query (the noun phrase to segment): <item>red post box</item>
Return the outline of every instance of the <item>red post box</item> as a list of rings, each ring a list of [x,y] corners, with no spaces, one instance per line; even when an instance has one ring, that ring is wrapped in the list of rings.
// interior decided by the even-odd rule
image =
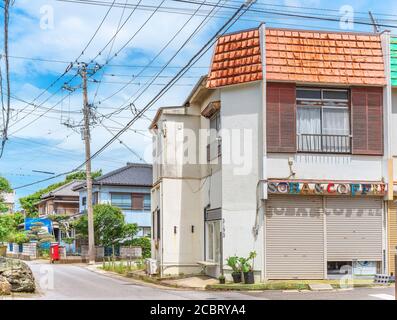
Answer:
[[[59,261],[60,259],[59,248],[59,244],[57,243],[52,243],[50,246],[50,259],[52,264],[55,261]]]

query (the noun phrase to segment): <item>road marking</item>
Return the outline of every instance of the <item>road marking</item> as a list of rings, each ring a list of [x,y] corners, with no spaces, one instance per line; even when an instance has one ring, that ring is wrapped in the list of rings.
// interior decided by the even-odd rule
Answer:
[[[385,294],[372,294],[368,295],[379,299],[386,300],[395,300],[395,297],[393,295]]]

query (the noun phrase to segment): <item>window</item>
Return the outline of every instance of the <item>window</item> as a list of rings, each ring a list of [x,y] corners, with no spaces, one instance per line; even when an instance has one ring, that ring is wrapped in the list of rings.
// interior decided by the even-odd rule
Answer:
[[[150,210],[151,208],[151,199],[150,194],[145,194],[144,196],[143,205],[143,209],[146,210]]]
[[[220,131],[221,127],[221,120],[220,113],[218,110],[210,119],[210,129],[216,130],[217,134]]]
[[[99,194],[98,192],[94,192],[93,194],[93,198],[92,199],[93,205],[94,205],[98,204],[99,198]]]
[[[210,137],[210,141],[208,145],[207,146],[207,162],[209,162],[214,159],[219,158],[221,155],[222,144],[221,143],[221,138],[219,134],[221,127],[221,118],[220,113],[218,110],[210,119],[210,127],[211,131],[215,130],[216,134],[215,137],[213,132],[211,132]]]
[[[207,221],[206,224],[206,260],[212,262],[219,262],[220,258],[220,241],[221,223],[220,219],[215,221]]]
[[[131,200],[132,202],[132,198],[130,193],[112,193],[111,196],[111,204],[114,206],[116,206],[122,209],[131,209],[132,205]]]
[[[338,89],[316,89],[298,88],[296,96],[297,98],[297,139],[298,151],[303,152],[320,152],[347,153],[351,153],[350,117],[349,102],[349,91]]]
[[[136,193],[132,194],[132,209],[135,210],[143,210],[144,206],[144,194],[139,194]]]
[[[86,206],[87,200],[87,198],[86,197],[82,197],[82,206]]]

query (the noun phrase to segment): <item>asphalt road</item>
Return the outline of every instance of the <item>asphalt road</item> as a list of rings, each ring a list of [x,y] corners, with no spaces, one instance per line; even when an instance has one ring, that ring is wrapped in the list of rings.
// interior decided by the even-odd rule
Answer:
[[[288,292],[276,291],[254,292],[216,292],[170,289],[166,289],[143,283],[119,276],[105,275],[89,270],[83,265],[51,265],[34,262],[29,264],[35,276],[39,293],[31,295],[16,295],[10,299],[68,300],[72,299],[79,300],[91,299],[122,300],[192,300],[245,300],[249,299],[276,300],[326,300],[330,299],[345,300],[389,300],[394,299],[394,288],[362,288],[344,291],[316,292]]]

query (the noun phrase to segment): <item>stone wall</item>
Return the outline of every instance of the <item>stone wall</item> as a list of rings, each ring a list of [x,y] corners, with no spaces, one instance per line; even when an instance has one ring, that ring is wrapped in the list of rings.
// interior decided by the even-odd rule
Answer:
[[[95,247],[96,255],[96,259],[98,260],[102,260],[104,257],[104,247],[97,246]],[[88,246],[86,245],[82,245],[81,248],[81,257],[85,259],[88,258]]]
[[[142,248],[140,247],[122,247],[124,246],[120,247],[120,257],[122,258],[133,259],[137,259],[142,258]]]
[[[35,243],[26,243],[24,244],[23,245],[23,250],[22,254],[27,256],[31,259],[36,259],[38,254],[37,253],[37,244]]]

